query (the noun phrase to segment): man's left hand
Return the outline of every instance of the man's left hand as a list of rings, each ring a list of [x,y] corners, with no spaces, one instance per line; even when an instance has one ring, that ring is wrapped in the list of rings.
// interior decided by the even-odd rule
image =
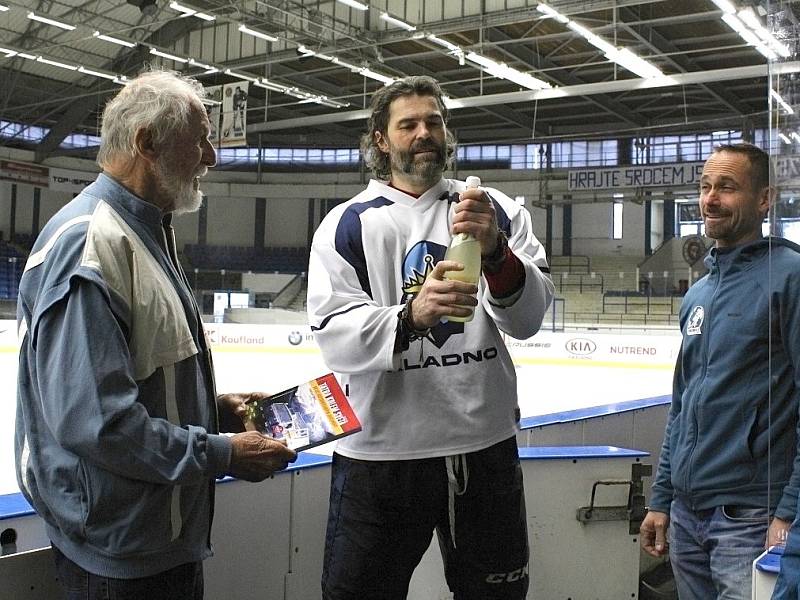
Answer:
[[[452,230],[453,235],[460,233],[470,233],[478,240],[481,246],[481,255],[490,257],[496,249],[498,232],[496,215],[494,205],[484,191],[478,188],[470,188],[460,194],[460,201],[455,205],[454,212]]]
[[[776,545],[784,545],[786,541],[791,523],[782,519],[775,517],[772,520],[768,529],[765,548],[769,548]]]
[[[219,407],[237,416],[244,421],[247,411],[246,402],[251,401],[265,399],[271,395],[260,392],[251,392],[249,393],[231,393],[221,394],[217,396],[217,402]]]

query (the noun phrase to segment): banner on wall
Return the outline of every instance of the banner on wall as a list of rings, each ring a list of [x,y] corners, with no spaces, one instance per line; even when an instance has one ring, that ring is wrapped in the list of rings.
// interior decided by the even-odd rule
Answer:
[[[688,162],[667,164],[634,166],[600,169],[581,169],[568,171],[568,191],[589,191],[620,188],[641,188],[671,186],[677,187],[684,186],[699,186],[704,162]]]
[[[220,141],[219,146],[224,148],[229,147],[246,146],[246,121],[247,103],[249,88],[249,82],[243,81],[223,85],[222,100],[222,115],[220,131]]]
[[[57,191],[63,191],[75,193],[79,193],[88,185],[94,182],[97,176],[96,173],[57,168],[49,168],[49,189]]]
[[[208,94],[208,98],[214,102],[214,104],[206,106],[210,125],[210,132],[209,139],[214,147],[219,147],[220,141],[220,122],[222,110],[223,92],[223,85],[209,86],[205,88]]]
[[[38,187],[47,188],[49,185],[49,171],[48,167],[27,163],[5,160],[0,160],[0,180],[5,180],[32,185]]]
[[[524,340],[518,340],[505,336],[505,343],[515,362],[519,364],[546,364],[567,365],[579,363],[588,366],[620,366],[629,367],[644,366],[655,368],[673,369],[681,341],[680,332],[676,329],[673,335],[665,335],[655,336],[649,335],[596,333],[588,332],[539,332],[534,337]]]

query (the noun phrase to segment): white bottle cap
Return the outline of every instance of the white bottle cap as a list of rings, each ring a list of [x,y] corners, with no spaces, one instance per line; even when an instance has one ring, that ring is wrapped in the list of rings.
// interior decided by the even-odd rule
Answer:
[[[479,177],[475,176],[468,176],[466,179],[466,187],[469,189],[473,188],[477,188],[481,185],[481,181]]]

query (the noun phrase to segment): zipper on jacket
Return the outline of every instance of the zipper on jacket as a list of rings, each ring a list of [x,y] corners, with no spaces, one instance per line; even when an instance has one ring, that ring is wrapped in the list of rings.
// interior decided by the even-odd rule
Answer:
[[[708,303],[708,309],[705,313],[704,317],[705,331],[703,334],[702,349],[702,374],[692,398],[690,415],[694,426],[694,431],[686,462],[687,467],[684,479],[684,490],[688,493],[693,491],[691,485],[694,460],[693,455],[698,442],[699,432],[699,420],[697,414],[698,406],[706,378],[709,358],[709,351],[711,327],[711,316],[713,313],[713,308],[721,285],[722,275],[718,259],[715,266],[716,268],[716,281],[715,286]]]
[[[216,386],[210,349],[206,344],[202,318],[190,285],[186,276],[177,258],[176,241],[174,230],[171,225],[161,222],[162,237],[167,255],[173,268],[184,285],[189,297],[189,301],[194,310],[197,323],[198,344],[203,351],[205,367],[209,380],[211,389],[209,391],[211,406],[210,415],[213,422],[214,432],[219,432],[219,422],[218,407],[216,401]],[[211,533],[214,517],[215,493],[215,482],[212,478],[209,484],[209,513],[207,535],[207,548],[211,549]],[[167,236],[167,227],[170,234],[169,240]]]
[[[203,352],[205,366],[210,383],[211,389],[209,390],[212,401],[211,414],[214,426],[214,432],[219,431],[219,421],[218,408],[216,402],[216,386],[212,359],[210,349],[206,344],[206,339],[203,327],[202,317],[187,277],[177,258],[176,241],[173,226],[162,222],[161,226],[162,236],[170,261],[179,278],[183,283],[188,294],[190,304],[193,307],[198,326],[198,343]],[[167,238],[167,228],[171,237]]]

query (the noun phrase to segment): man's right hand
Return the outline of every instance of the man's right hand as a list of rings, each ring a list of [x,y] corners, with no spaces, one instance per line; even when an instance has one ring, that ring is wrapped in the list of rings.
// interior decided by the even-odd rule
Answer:
[[[429,274],[419,292],[411,304],[411,318],[416,328],[420,330],[435,327],[443,317],[449,316],[468,317],[472,312],[468,307],[477,306],[477,285],[454,280],[445,280],[445,272],[463,270],[459,262],[443,260],[436,264],[434,268]]]
[[[270,476],[275,472],[286,468],[288,463],[296,461],[297,456],[296,452],[288,448],[284,442],[275,440],[256,431],[242,432],[231,437],[232,447],[230,466],[228,474],[234,477],[253,482],[261,481]]]
[[[640,527],[640,541],[642,549],[652,556],[657,557],[662,556],[668,552],[668,546],[666,536],[669,523],[669,515],[661,512],[653,511],[648,511]]]

